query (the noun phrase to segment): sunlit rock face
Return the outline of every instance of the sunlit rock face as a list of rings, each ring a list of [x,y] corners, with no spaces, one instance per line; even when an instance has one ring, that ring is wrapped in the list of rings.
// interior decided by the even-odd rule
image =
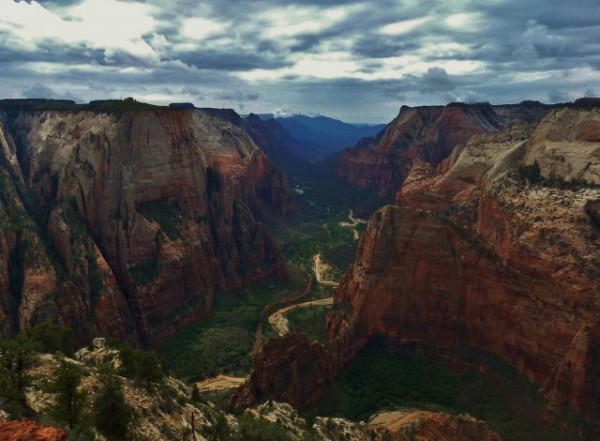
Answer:
[[[284,213],[293,209],[285,175],[276,169],[239,124],[203,111],[164,109],[103,112],[98,110],[33,110],[12,105],[0,110],[0,178],[3,182],[0,203],[0,313],[5,333],[24,328],[45,319],[70,324],[82,340],[93,335],[108,335],[154,342],[210,313],[214,291],[235,289],[270,275],[286,273],[279,249],[259,220],[273,210]]]
[[[279,397],[304,406],[317,399],[326,384],[369,340],[382,338],[396,345],[432,344],[449,348],[473,347],[494,353],[536,383],[553,404],[567,403],[590,419],[598,419],[600,390],[597,381],[600,363],[600,232],[597,213],[600,194],[597,167],[600,150],[600,106],[590,100],[555,108],[540,122],[525,119],[482,133],[475,131],[436,162],[417,157],[408,162],[402,185],[395,194],[395,205],[386,206],[374,214],[360,240],[355,262],[340,283],[328,321],[331,342],[321,347],[289,337],[286,344],[268,345],[256,360],[254,374],[242,391],[246,397]],[[288,372],[302,378],[304,389],[275,381],[277,372]],[[299,360],[309,360],[311,366],[319,366],[318,375],[297,368],[303,364]],[[405,136],[414,139],[422,126],[417,126]],[[285,353],[280,366],[276,366],[279,352]]]
[[[355,147],[344,151],[339,160],[336,172],[354,185],[379,191],[379,196],[391,200],[408,175],[411,167],[417,159],[435,166],[448,157],[456,147],[463,144],[475,134],[494,133],[516,124],[539,122],[551,110],[551,106],[535,102],[524,102],[516,105],[493,106],[488,104],[473,104],[453,103],[446,106],[403,107],[398,115],[378,138],[363,141]]]
[[[485,349],[503,358],[540,386],[547,396],[560,402],[568,402],[585,414],[598,416],[598,389],[595,381],[600,363],[598,348],[600,341],[600,246],[598,226],[595,219],[600,192],[597,170],[600,151],[600,108],[571,107],[553,110],[538,126],[515,126],[500,132],[473,136],[436,169],[420,161],[413,165],[403,186],[396,196],[396,205],[383,208],[373,216],[359,246],[356,263],[343,279],[334,301],[352,304],[351,315],[330,317],[329,327],[333,336],[353,334],[352,342],[359,346],[372,336],[381,335],[398,342],[431,342],[449,347],[470,346]]]

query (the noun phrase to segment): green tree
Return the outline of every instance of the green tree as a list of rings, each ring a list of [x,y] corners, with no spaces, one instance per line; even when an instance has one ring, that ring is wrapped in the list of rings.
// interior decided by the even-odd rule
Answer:
[[[230,431],[229,425],[226,418],[224,413],[221,412],[217,417],[216,421],[213,422],[212,426],[206,428],[206,435],[208,441],[219,441],[232,439],[232,435]]]
[[[83,407],[84,407],[86,398],[84,393],[78,390],[79,385],[82,377],[82,370],[77,366],[63,360],[54,373],[54,378],[50,390],[56,394],[56,403],[51,412],[51,416],[58,422],[67,426],[70,430],[75,427],[81,416]]]
[[[133,378],[135,374],[135,351],[128,343],[124,343],[119,346],[119,357],[121,362],[121,366],[120,370],[121,374],[129,378]]]
[[[133,410],[127,403],[124,396],[122,383],[116,376],[108,374],[103,374],[101,378],[101,387],[94,401],[93,408],[93,416],[96,428],[101,433],[110,440],[121,441],[126,439],[128,434],[129,426],[133,418]]]
[[[164,376],[164,372],[155,353],[150,351],[136,351],[135,364],[135,380],[144,385],[147,391],[151,391],[153,383],[162,383]]]
[[[70,328],[64,325],[55,325],[47,321],[45,321],[35,325],[27,331],[27,334],[33,342],[37,344],[39,350],[43,352],[53,353],[58,351],[68,355],[69,353],[69,342]]]
[[[26,372],[33,362],[36,346],[28,337],[23,334],[19,334],[13,339],[0,342],[0,398],[9,403],[9,406],[14,413],[21,413],[25,407],[24,389],[28,385],[30,380]]]
[[[193,403],[197,403],[201,401],[201,398],[199,390],[196,384],[194,384],[192,388],[191,395],[191,400]]]
[[[156,354],[152,351],[138,350],[134,349],[128,344],[124,344],[119,349],[119,355],[121,362],[121,373],[128,378],[133,378],[139,384],[143,384],[147,391],[151,391],[153,384],[162,382],[165,375],[164,370]]]

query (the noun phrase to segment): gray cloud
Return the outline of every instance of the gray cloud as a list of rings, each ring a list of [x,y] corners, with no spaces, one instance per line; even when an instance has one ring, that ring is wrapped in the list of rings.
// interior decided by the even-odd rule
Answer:
[[[37,36],[32,30],[30,40],[19,33],[19,26],[4,23],[0,15],[0,96],[13,96],[17,90],[24,96],[79,97],[90,99],[131,95],[159,103],[189,100],[203,106],[236,107],[258,112],[270,112],[279,107],[298,112],[318,112],[356,121],[388,121],[402,104],[439,104],[450,100],[512,102],[528,99],[562,101],[593,94],[600,77],[600,24],[597,19],[597,0],[581,0],[567,4],[558,0],[507,0],[492,2],[399,2],[395,0],[346,0],[328,3],[317,0],[209,0],[202,2],[190,0],[145,0],[153,29],[117,46],[107,37],[95,41]],[[85,7],[87,0],[38,0],[51,13],[70,21],[72,6]],[[186,19],[194,17],[215,22],[214,31],[201,38],[184,35]],[[271,32],[282,18],[299,18],[283,31]],[[397,25],[425,17],[429,18],[412,26]],[[394,25],[398,31],[383,32],[386,25]]]
[[[58,92],[51,88],[43,84],[37,83],[27,85],[23,90],[22,95],[26,98],[42,98],[63,99],[67,99],[72,100],[78,102],[82,102],[82,100],[76,96],[71,93],[67,92],[66,93]]]
[[[456,88],[456,81],[449,76],[445,69],[436,67],[431,67],[419,80],[421,87],[422,92],[447,92]]]

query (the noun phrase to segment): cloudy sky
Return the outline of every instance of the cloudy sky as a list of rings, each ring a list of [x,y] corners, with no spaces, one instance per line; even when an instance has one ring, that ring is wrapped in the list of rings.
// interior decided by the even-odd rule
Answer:
[[[0,0],[0,97],[37,97],[70,98],[80,101],[102,98],[132,97],[159,104],[181,101],[193,102],[198,106],[231,107],[240,112],[286,112],[319,113],[355,122],[387,122],[397,114],[400,105],[438,104],[456,100],[501,103],[533,99],[552,103],[600,93],[600,10],[597,0],[458,0],[446,1],[410,0],[156,0],[134,1],[114,0]]]

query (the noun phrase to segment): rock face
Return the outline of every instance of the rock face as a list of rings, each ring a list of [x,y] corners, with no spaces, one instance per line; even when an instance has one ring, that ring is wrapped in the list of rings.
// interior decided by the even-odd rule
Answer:
[[[67,435],[62,430],[46,426],[38,425],[30,421],[23,420],[21,421],[0,421],[0,439],[7,441],[20,441],[24,440],[31,441],[67,441]]]
[[[411,411],[381,412],[375,415],[369,420],[369,426],[374,429],[376,441],[410,441],[414,440],[425,441],[501,441],[501,437],[496,433],[484,422],[475,419],[467,415],[452,416],[448,414],[417,410]]]
[[[233,399],[233,405],[242,408],[254,406],[266,400],[274,400],[292,403],[294,407],[303,410],[307,408],[324,394],[327,384],[327,380],[337,374],[337,367],[331,354],[319,342],[312,342],[305,336],[301,334],[290,334],[283,338],[269,340],[260,349],[255,359],[250,379],[238,390]]]
[[[294,177],[300,174],[305,174],[307,169],[311,169],[308,162],[301,154],[306,144],[295,138],[274,118],[264,119],[254,114],[250,114],[243,119],[243,126],[257,146],[259,146],[272,162],[287,173],[290,177]]]
[[[416,164],[396,198],[399,205],[385,207],[374,215],[360,243],[356,263],[343,279],[335,301],[352,305],[352,312],[345,316],[330,316],[329,328],[334,336],[352,333],[356,346],[378,334],[396,342],[430,342],[449,347],[470,346],[484,349],[501,356],[542,388],[549,397],[559,402],[568,402],[588,416],[598,417],[600,391],[595,380],[599,368],[600,282],[598,275],[600,251],[596,225],[586,215],[586,206],[600,197],[595,165],[600,147],[597,131],[600,127],[600,109],[563,108],[555,110],[542,121],[528,139],[528,128],[475,136],[437,172],[421,164]],[[536,184],[527,181],[527,171],[533,162],[539,164],[540,176]]]
[[[83,340],[93,335],[107,335],[156,342],[177,329],[210,313],[214,291],[235,289],[266,276],[285,273],[285,265],[275,242],[258,221],[271,209],[286,213],[293,209],[285,175],[274,168],[240,125],[204,111],[167,109],[117,111],[83,110],[27,110],[12,104],[0,107],[0,178],[3,184],[0,199],[0,314],[4,334],[46,319],[69,324]]]
[[[276,351],[258,360],[245,392],[259,391],[261,396],[276,396],[304,406],[315,397],[304,390],[299,392],[289,386],[269,386],[269,376],[275,380],[278,373],[293,369],[306,354],[322,354],[309,364],[327,367],[316,376],[303,373],[304,388],[318,392],[371,338],[385,339],[395,344],[433,344],[449,348],[474,347],[496,354],[537,384],[553,404],[567,403],[592,420],[600,418],[598,373],[600,369],[600,248],[597,202],[600,198],[596,167],[600,143],[600,107],[574,104],[554,110],[539,123],[513,124],[503,130],[474,134],[434,167],[430,161],[415,159],[407,170],[404,183],[396,195],[396,206],[386,206],[374,214],[360,240],[356,261],[340,283],[328,321],[331,342],[323,348],[307,350],[302,344],[294,356],[290,339],[285,351],[289,366],[273,367],[271,360],[278,356]]]
[[[471,137],[476,134],[497,132],[513,124],[537,122],[547,114],[552,107],[535,102],[525,102],[515,105],[493,106],[489,104],[472,104],[453,103],[446,106],[411,107],[403,106],[399,114],[377,138],[362,141],[355,147],[344,151],[339,160],[336,173],[355,185],[365,188],[370,188],[378,191],[380,196],[391,200],[406,177],[414,161],[419,159],[435,166],[450,155],[454,148],[464,143]]]

